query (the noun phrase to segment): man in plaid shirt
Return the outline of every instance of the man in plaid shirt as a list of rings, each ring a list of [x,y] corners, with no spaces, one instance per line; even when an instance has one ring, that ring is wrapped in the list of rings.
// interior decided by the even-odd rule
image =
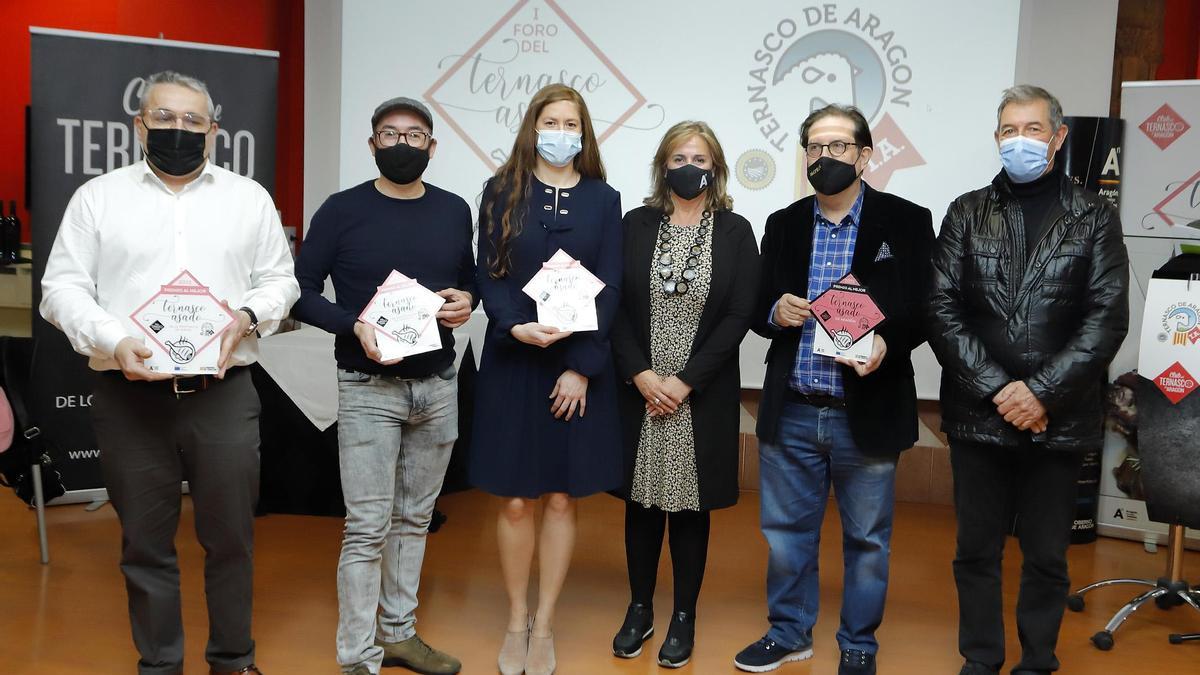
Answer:
[[[844,584],[838,645],[841,655],[839,675],[873,675],[886,593],[897,459],[917,438],[916,400],[910,352],[925,340],[922,304],[929,277],[933,231],[930,210],[872,188],[861,179],[873,152],[868,120],[854,107],[831,105],[811,113],[799,130],[810,182],[817,193],[769,216],[762,244],[762,278],[754,330],[772,341],[758,420],[762,528],[770,547],[767,581],[769,632],[735,656],[735,665],[744,671],[763,672],[812,656],[812,628],[817,620],[819,535],[831,482],[843,524]],[[814,354],[814,341],[821,328],[812,317],[810,303],[849,272],[866,287],[887,318],[874,332],[871,356],[863,362]]]

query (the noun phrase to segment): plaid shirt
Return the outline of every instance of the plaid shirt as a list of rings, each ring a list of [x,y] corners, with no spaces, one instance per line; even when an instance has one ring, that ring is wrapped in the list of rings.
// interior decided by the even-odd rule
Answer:
[[[812,255],[809,271],[808,300],[812,301],[839,279],[849,273],[857,237],[863,198],[861,190],[849,212],[838,225],[823,217],[819,205],[814,199],[814,221]],[[789,383],[791,388],[802,393],[831,395],[839,398],[844,396],[842,369],[832,357],[813,355],[815,331],[820,329],[815,320],[808,320],[803,325],[796,359]]]

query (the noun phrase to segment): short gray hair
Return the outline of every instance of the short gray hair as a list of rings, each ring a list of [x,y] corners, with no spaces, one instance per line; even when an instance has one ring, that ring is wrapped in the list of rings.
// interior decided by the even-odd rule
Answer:
[[[197,78],[169,70],[163,70],[155,73],[145,78],[139,101],[139,109],[145,112],[148,102],[149,94],[153,86],[160,84],[172,84],[187,88],[204,95],[206,99],[208,115],[210,119],[214,118],[215,112],[215,106],[206,84]]]
[[[1004,90],[997,112],[997,131],[1000,126],[1000,118],[1005,107],[1012,103],[1027,103],[1037,101],[1045,101],[1048,105],[1052,132],[1056,132],[1063,125],[1063,112],[1062,107],[1058,99],[1045,89],[1034,85],[1020,84]]]

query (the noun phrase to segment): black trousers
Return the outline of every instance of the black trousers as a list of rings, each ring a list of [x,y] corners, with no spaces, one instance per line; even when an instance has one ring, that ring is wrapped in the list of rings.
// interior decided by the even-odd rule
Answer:
[[[647,507],[627,501],[625,517],[625,541],[632,602],[652,606],[665,530],[669,521],[669,542],[674,582],[674,612],[684,611],[694,615],[706,565],[710,525],[709,511],[691,511],[667,512],[655,507]]]
[[[205,659],[217,670],[236,671],[254,662],[254,643],[251,637],[253,521],[259,481],[259,400],[247,368],[229,370],[224,381],[214,381],[207,390],[176,397],[169,382],[128,382],[117,372],[96,374],[91,412],[101,454],[101,468],[110,500],[117,511],[122,529],[121,569],[125,578],[133,640],[140,655],[139,674],[181,673],[184,655],[178,566],[174,542],[181,509],[181,483],[187,479],[194,508],[196,535],[205,552],[205,588],[210,627]]]
[[[957,550],[953,566],[959,601],[959,649],[964,658],[999,670],[1006,658],[1001,586],[1001,563],[1006,540],[1014,521],[1023,559],[1016,614],[1022,657],[1013,672],[1047,673],[1059,669],[1055,650],[1070,584],[1066,557],[1075,511],[1078,478],[1082,454],[1047,450],[1029,443],[1016,448],[950,440],[957,521]]]

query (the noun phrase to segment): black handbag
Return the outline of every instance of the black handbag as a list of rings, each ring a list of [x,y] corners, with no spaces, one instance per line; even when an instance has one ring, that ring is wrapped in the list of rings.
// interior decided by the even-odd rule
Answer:
[[[12,408],[14,427],[12,447],[0,454],[0,485],[13,489],[21,500],[32,506],[36,502],[32,467],[40,465],[44,502],[66,494],[61,475],[46,451],[46,440],[40,429],[31,417],[26,404],[26,397],[31,379],[34,346],[32,338],[0,337],[0,372],[3,378],[2,385]]]

